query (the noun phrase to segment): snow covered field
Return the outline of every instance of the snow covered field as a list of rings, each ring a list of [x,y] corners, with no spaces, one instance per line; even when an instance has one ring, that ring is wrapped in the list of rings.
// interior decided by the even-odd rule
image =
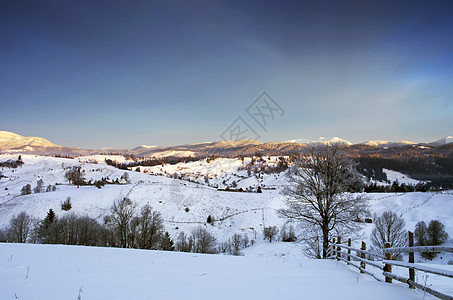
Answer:
[[[423,299],[423,292],[408,289],[402,284],[385,285],[341,263],[306,259],[297,243],[264,243],[263,238],[263,226],[282,226],[286,220],[279,217],[275,210],[284,207],[284,198],[280,191],[286,182],[285,173],[273,174],[248,175],[245,170],[237,171],[243,163],[237,159],[217,159],[209,163],[205,161],[152,168],[159,176],[129,170],[130,184],[120,178],[126,172],[102,163],[106,156],[71,159],[23,155],[24,165],[16,169],[4,168],[0,170],[5,177],[0,179],[0,228],[4,228],[12,217],[23,211],[42,220],[51,207],[59,217],[72,213],[91,216],[102,222],[114,201],[126,196],[141,206],[149,204],[163,215],[165,228],[174,240],[181,231],[188,233],[197,226],[203,225],[221,242],[231,238],[235,233],[246,234],[256,245],[240,251],[246,255],[239,257],[122,249],[80,247],[49,245],[32,245],[0,244],[0,299],[76,299],[80,295],[80,299],[199,299],[205,297],[214,297],[220,299],[274,299],[280,297],[291,299],[361,299],[364,295],[371,299]],[[453,235],[453,191],[438,193],[386,193],[364,194],[369,199],[371,212],[379,215],[385,210],[391,210],[405,218],[407,230],[414,230],[416,222],[437,219],[445,224],[447,232]],[[174,172],[184,173],[202,183],[206,174],[210,175],[210,182],[218,184],[237,182],[238,188],[265,184],[269,189],[263,189],[263,193],[245,193],[221,191],[207,185],[163,176]],[[82,167],[86,180],[117,179],[123,184],[106,185],[100,189],[94,186],[69,186],[63,174],[73,166]],[[20,195],[21,188],[28,183],[34,187],[41,178],[45,185],[56,185],[56,191]],[[433,274],[427,282],[438,284],[441,290],[451,294],[453,290],[450,279],[439,281]],[[369,236],[374,224],[366,224],[357,243],[362,239],[369,243]],[[446,265],[453,257],[449,254],[436,257],[434,263]],[[73,208],[68,212],[61,210],[61,203],[70,196]],[[0,155],[0,161],[18,158],[14,155]],[[209,214],[216,220],[213,225],[205,223]],[[392,173],[398,180],[405,180],[402,174]]]
[[[274,243],[248,248],[245,256],[208,255],[158,251],[50,245],[8,244],[0,244],[0,299],[200,299],[349,299],[396,299],[400,300],[413,299],[436,299],[428,295],[424,297],[423,292],[395,284],[380,283],[366,275],[362,275],[341,263],[331,260],[313,260],[304,258],[295,245],[287,243]]]

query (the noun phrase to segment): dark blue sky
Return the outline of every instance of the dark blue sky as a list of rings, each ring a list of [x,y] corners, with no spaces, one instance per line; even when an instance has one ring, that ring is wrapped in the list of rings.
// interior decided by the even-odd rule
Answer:
[[[328,137],[337,136],[356,142],[372,139],[430,141],[453,133],[453,1],[447,1],[346,1],[63,1],[19,1],[3,1],[0,5],[0,94],[1,108],[0,129],[28,136],[41,136],[61,145],[95,148],[106,147],[132,147],[142,144],[169,145],[218,140],[226,128],[240,115],[258,132],[262,141],[280,141],[298,138],[315,139],[320,136]],[[270,121],[265,132],[244,111],[264,90],[286,111],[283,116]]]

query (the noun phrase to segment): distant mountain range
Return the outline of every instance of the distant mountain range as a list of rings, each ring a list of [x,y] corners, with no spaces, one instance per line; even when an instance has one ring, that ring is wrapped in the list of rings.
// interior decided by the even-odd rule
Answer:
[[[229,157],[241,155],[252,155],[258,153],[269,155],[279,155],[299,151],[308,145],[317,144],[341,144],[350,152],[357,155],[372,154],[383,156],[400,156],[404,153],[412,156],[425,155],[453,156],[453,137],[449,136],[430,143],[415,143],[407,141],[399,141],[395,142],[378,140],[372,140],[357,144],[352,143],[346,140],[336,137],[329,140],[322,138],[316,141],[312,141],[301,139],[290,140],[285,142],[261,142],[253,140],[226,141],[198,143],[166,147],[142,145],[131,150],[106,148],[98,150],[83,149],[74,147],[65,147],[57,145],[43,138],[37,137],[24,137],[14,133],[0,130],[0,152],[7,153],[28,153],[44,155],[69,155],[73,156],[106,153],[117,153],[133,155],[143,157],[165,157],[174,156],[178,157],[197,156],[225,156]]]

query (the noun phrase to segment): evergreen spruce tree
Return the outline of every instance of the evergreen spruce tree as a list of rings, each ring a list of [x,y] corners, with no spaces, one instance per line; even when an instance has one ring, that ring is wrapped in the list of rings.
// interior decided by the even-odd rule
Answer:
[[[161,239],[161,249],[164,250],[169,251],[173,251],[175,250],[174,243],[170,236],[168,232],[165,232]]]

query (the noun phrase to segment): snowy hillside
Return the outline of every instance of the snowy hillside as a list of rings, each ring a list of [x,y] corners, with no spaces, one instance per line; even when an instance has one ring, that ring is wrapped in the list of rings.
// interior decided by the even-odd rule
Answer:
[[[198,161],[184,163],[180,163],[173,165],[168,164],[149,167],[140,167],[140,171],[152,174],[156,174],[188,180],[209,186],[222,188],[229,187],[255,190],[258,186],[270,188],[275,188],[284,186],[287,182],[284,172],[268,174],[259,171],[268,167],[276,167],[281,159],[271,156],[261,159],[255,158],[252,162],[252,158],[247,157],[242,160],[238,158],[219,158],[210,160],[206,159]],[[249,169],[250,173],[246,170]]]
[[[399,184],[416,185],[420,183],[426,183],[423,181],[417,180],[409,177],[409,176],[396,171],[391,170],[387,169],[384,168],[383,170],[386,174],[387,178],[390,182],[390,184],[394,182],[398,182]]]
[[[34,149],[33,147],[45,148],[52,147],[61,147],[43,138],[39,137],[24,137],[14,133],[5,131],[0,131],[0,150],[21,148],[22,150],[33,151]]]
[[[203,299],[208,297],[218,299],[363,299],[365,294],[367,300],[396,299],[400,300],[419,299],[436,299],[418,290],[411,290],[402,284],[388,284],[376,281],[367,275],[363,275],[345,265],[332,260],[312,260],[303,257],[297,247],[288,243],[276,243],[251,247],[244,257],[142,250],[49,245],[13,244],[0,244],[0,287],[2,299],[176,299]]]
[[[6,226],[11,217],[23,211],[42,219],[50,208],[54,209],[59,217],[72,212],[79,214],[88,214],[102,222],[104,216],[109,214],[109,209],[114,201],[126,196],[138,204],[139,208],[148,203],[156,210],[161,212],[165,220],[166,228],[174,238],[181,231],[189,232],[193,228],[201,224],[205,224],[209,215],[220,221],[216,222],[214,226],[209,225],[209,229],[222,241],[227,239],[235,233],[247,233],[252,240],[262,235],[263,220],[268,225],[281,225],[284,221],[276,216],[275,209],[281,207],[282,197],[278,192],[264,190],[262,194],[254,193],[237,193],[222,191],[203,185],[165,177],[136,172],[128,171],[131,183],[125,184],[106,185],[101,189],[91,186],[82,186],[78,188],[72,185],[67,185],[64,176],[65,171],[73,166],[81,166],[87,180],[97,180],[108,177],[112,180],[121,178],[125,171],[103,164],[82,163],[75,159],[68,159],[48,157],[39,157],[23,155],[22,158],[25,163],[22,167],[15,169],[3,168],[2,173],[7,177],[0,180],[0,228]],[[39,179],[44,180],[44,185],[58,183],[56,191],[25,195],[20,195],[21,188],[29,182],[34,187]],[[71,197],[72,207],[70,212],[61,211],[61,204],[67,197]],[[0,159],[17,158],[16,156],[0,156]]]
[[[261,243],[263,226],[282,226],[285,220],[278,217],[276,209],[284,207],[284,197],[281,193],[281,189],[287,182],[284,173],[272,174],[254,174],[253,169],[249,177],[246,170],[237,169],[251,162],[251,158],[240,159],[216,159],[209,162],[205,160],[181,164],[150,167],[144,168],[167,176],[152,175],[148,173],[129,171],[130,184],[121,179],[125,171],[103,164],[85,163],[95,158],[102,162],[107,156],[86,157],[82,159],[71,159],[22,155],[24,165],[16,169],[6,168],[0,170],[6,177],[0,178],[0,228],[5,227],[13,216],[23,211],[42,220],[51,207],[59,217],[72,212],[79,214],[87,214],[101,222],[106,215],[110,213],[109,209],[114,201],[126,196],[141,206],[149,204],[156,210],[162,213],[166,228],[174,239],[181,231],[189,232],[197,226],[203,225],[217,237],[218,241],[225,241],[236,233],[247,234],[249,238]],[[365,194],[370,200],[372,213],[380,214],[388,208],[406,219],[407,230],[413,230],[418,220],[428,222],[432,219],[438,219],[446,225],[446,231],[453,235],[453,192],[448,191],[440,193],[387,193]],[[87,181],[108,178],[112,181],[118,180],[119,184],[108,184],[100,189],[94,186],[80,186],[68,185],[63,173],[74,166],[81,166]],[[55,191],[26,195],[21,195],[21,188],[29,183],[34,187],[41,178],[44,182],[44,186],[57,184]],[[231,186],[235,180],[238,188],[261,185],[270,189],[263,188],[263,193],[219,191],[211,185]],[[71,197],[72,207],[70,212],[61,211],[61,204],[67,197]],[[166,177],[176,172],[183,176],[184,180]],[[11,155],[0,155],[0,161],[18,158]],[[210,214],[216,221],[213,226],[205,223]],[[410,180],[399,173],[393,173],[399,181]],[[373,225],[368,225],[364,232],[367,239]],[[276,162],[276,158],[272,157],[265,163],[271,165]],[[196,180],[202,183],[189,182],[188,179]],[[205,183],[207,174],[210,186]]]

